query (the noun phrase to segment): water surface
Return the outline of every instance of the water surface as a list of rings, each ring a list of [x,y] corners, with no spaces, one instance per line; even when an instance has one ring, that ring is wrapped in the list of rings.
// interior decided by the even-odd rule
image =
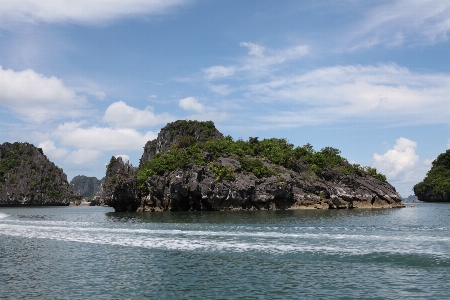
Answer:
[[[275,211],[130,213],[114,213],[110,207],[66,207],[0,208],[0,298],[55,299],[297,299],[450,299],[450,203],[418,203],[403,209]]]

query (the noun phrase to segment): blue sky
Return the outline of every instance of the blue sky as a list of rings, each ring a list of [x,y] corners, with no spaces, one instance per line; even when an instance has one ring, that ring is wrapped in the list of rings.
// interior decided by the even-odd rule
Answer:
[[[2,0],[0,11],[0,142],[26,141],[43,148],[46,155],[66,172],[69,180],[78,175],[103,177],[110,157],[120,155],[137,166],[146,141],[154,139],[160,128],[177,119],[213,120],[222,133],[238,138],[286,138],[295,145],[312,144],[317,151],[327,146],[337,147],[350,162],[377,167],[405,198],[412,193],[413,185],[422,180],[434,159],[450,147],[450,1],[434,0],[365,1],[351,0],[336,1],[132,0],[46,0]]]

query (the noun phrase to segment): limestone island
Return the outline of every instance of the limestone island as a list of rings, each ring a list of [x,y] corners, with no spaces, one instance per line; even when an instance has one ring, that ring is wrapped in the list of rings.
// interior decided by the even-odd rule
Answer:
[[[44,154],[41,148],[37,148],[33,145],[28,143],[6,143],[0,144],[0,206],[67,206],[73,198],[73,194],[65,173],[47,158]]]
[[[112,157],[107,167],[103,188],[102,201],[119,212],[176,211],[267,210],[298,209],[386,208],[404,207],[402,199],[393,186],[386,182],[386,177],[373,168],[349,163],[345,158],[341,157],[338,149],[327,147],[316,152],[310,144],[296,148],[285,139],[274,138],[260,140],[256,137],[250,137],[248,141],[236,140],[219,132],[211,121],[205,122],[181,120],[168,124],[160,131],[156,139],[147,142],[138,168],[123,162],[121,158]]]

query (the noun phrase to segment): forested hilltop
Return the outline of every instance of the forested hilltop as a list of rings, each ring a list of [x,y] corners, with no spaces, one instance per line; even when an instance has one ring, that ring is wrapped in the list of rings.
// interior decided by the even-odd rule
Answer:
[[[429,202],[450,202],[450,149],[445,152],[439,155],[432,163],[432,167],[425,177],[423,181],[415,185],[413,189],[415,194],[419,200]]]
[[[0,145],[0,206],[31,205],[68,205],[73,196],[66,174],[46,157],[41,148],[37,148],[31,144],[15,142],[16,143],[5,143]]]
[[[206,210],[282,209],[325,208],[390,207],[402,207],[400,196],[390,184],[386,182],[386,177],[372,168],[349,163],[345,158],[341,157],[338,149],[327,147],[317,151],[309,144],[296,148],[285,139],[274,138],[260,140],[256,137],[250,137],[247,141],[234,139],[229,136],[224,137],[215,127],[212,122],[184,121],[177,121],[162,128],[157,138],[147,143],[138,168],[123,163],[120,158],[112,158],[107,168],[103,195],[105,202],[119,211]]]

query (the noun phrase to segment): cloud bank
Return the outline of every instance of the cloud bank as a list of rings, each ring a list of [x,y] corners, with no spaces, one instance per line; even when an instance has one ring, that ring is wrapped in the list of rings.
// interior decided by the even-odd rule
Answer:
[[[164,124],[175,120],[175,117],[167,113],[155,114],[152,107],[147,107],[143,110],[138,109],[130,106],[121,100],[110,105],[106,110],[104,115],[102,119],[105,123],[113,124],[117,128],[135,128],[150,127],[161,124]]]
[[[282,113],[280,117],[270,116],[264,119],[269,122],[280,122],[288,118],[297,125],[327,122],[382,121],[386,121],[392,124],[406,122],[434,124],[448,122],[450,104],[448,91],[450,87],[450,76],[445,74],[420,74],[393,64],[374,66],[341,66],[318,69],[299,75],[284,76],[272,81],[249,86],[250,95],[262,101],[283,101],[295,105],[298,109]]]
[[[47,77],[30,69],[16,72],[10,69],[3,69],[0,65],[0,105],[4,106],[10,109],[20,118],[26,121],[39,123],[44,121],[65,118],[77,118],[89,114],[87,100],[82,96],[77,95],[74,90],[66,86],[62,80],[53,76]]]
[[[412,188],[414,185],[423,180],[427,172],[430,171],[432,159],[426,159],[419,163],[419,156],[416,152],[417,146],[416,142],[406,138],[401,137],[396,140],[396,143],[393,148],[388,150],[383,154],[374,153],[372,166],[376,168],[380,172],[386,175],[388,182],[396,186],[397,190],[405,197],[413,193]]]
[[[51,133],[51,136],[58,140],[60,145],[67,147],[72,147],[82,149],[100,151],[141,151],[147,141],[156,138],[157,135],[151,131],[149,131],[144,134],[134,129],[118,129],[106,127],[90,126],[92,127],[82,128],[81,123],[70,122],[59,125],[55,131]]]
[[[374,166],[383,173],[387,175],[389,178],[394,180],[399,179],[402,177],[408,176],[408,173],[412,172],[419,160],[419,156],[415,152],[416,146],[417,148],[417,143],[411,140],[401,137],[396,140],[396,144],[393,149],[388,150],[387,152],[381,155],[376,153],[373,156],[374,162]]]
[[[79,0],[75,1],[67,0],[48,0],[44,1],[24,0],[19,1],[11,0],[2,0],[0,14],[0,26],[8,26],[8,24],[21,22],[32,23],[59,23],[92,24],[99,24],[116,19],[130,17],[149,15],[157,15],[166,13],[170,10],[177,7],[186,5],[191,0],[130,0],[126,1],[116,0]]]

